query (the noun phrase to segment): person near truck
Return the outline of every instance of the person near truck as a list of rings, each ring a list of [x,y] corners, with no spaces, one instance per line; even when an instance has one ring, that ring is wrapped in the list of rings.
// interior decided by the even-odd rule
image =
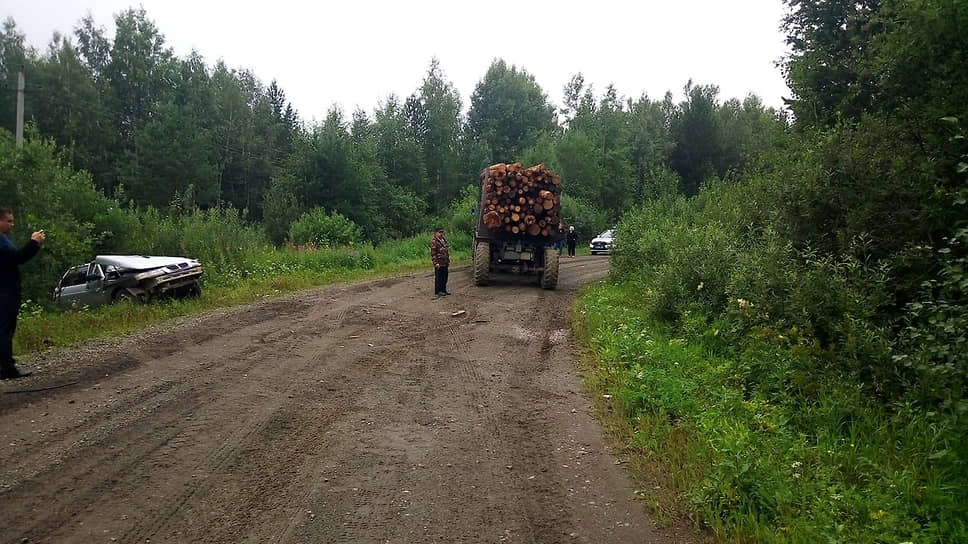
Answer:
[[[558,256],[562,254],[565,241],[566,232],[564,226],[563,222],[559,222],[556,236],[555,241],[555,249],[557,250]]]
[[[34,232],[27,243],[19,250],[10,239],[8,235],[15,225],[14,211],[8,208],[0,208],[0,379],[14,379],[31,375],[31,370],[17,367],[13,354],[13,341],[21,304],[21,275],[19,267],[37,254],[46,237],[43,230]]]
[[[446,289],[448,279],[449,255],[449,246],[447,241],[444,236],[444,228],[437,228],[430,242],[431,258],[434,266],[435,276],[435,297],[451,295]]]
[[[578,239],[578,235],[576,229],[572,224],[569,228],[566,238],[568,250],[568,257],[574,257],[576,253],[576,248]]]

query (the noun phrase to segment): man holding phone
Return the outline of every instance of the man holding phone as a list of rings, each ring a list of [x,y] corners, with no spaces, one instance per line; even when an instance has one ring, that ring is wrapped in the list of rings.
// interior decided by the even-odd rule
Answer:
[[[30,375],[32,371],[22,368],[18,368],[13,357],[13,340],[21,303],[21,281],[20,266],[35,256],[46,239],[45,231],[41,230],[33,233],[30,239],[23,247],[18,249],[10,239],[8,235],[15,225],[13,209],[0,208],[0,379],[14,379]]]

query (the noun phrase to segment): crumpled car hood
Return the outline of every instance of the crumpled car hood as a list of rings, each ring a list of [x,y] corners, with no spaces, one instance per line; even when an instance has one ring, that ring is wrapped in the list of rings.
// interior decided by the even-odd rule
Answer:
[[[186,263],[192,266],[199,264],[197,260],[181,257],[157,256],[121,255],[100,255],[95,258],[95,262],[104,266],[115,266],[122,269],[129,270],[145,270]]]

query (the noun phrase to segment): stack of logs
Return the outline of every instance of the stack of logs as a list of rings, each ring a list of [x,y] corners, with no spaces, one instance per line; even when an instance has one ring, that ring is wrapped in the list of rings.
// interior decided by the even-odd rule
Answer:
[[[481,176],[483,195],[483,221],[486,227],[493,231],[501,230],[515,234],[524,233],[534,236],[549,236],[556,235],[560,212],[561,178],[541,164],[526,168],[520,163],[505,164],[499,163],[486,168]]]

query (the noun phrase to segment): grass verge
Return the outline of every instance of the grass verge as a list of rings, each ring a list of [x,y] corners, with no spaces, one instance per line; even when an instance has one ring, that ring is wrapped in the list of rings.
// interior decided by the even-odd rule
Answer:
[[[637,300],[640,294],[632,284],[605,283],[589,288],[576,305],[572,319],[590,358],[588,382],[599,398],[606,427],[617,437],[638,476],[646,502],[663,515],[698,519],[724,541],[782,543],[919,543],[968,542],[964,505],[968,503],[965,470],[953,452],[961,446],[957,429],[948,428],[944,417],[908,406],[885,407],[863,395],[857,382],[819,370],[808,377],[792,375],[791,358],[806,356],[798,348],[769,337],[742,337],[741,345],[725,346],[715,322],[695,318],[693,322],[710,323],[685,333],[653,318]],[[750,375],[756,377],[757,387],[751,387]]]
[[[627,466],[636,486],[635,494],[652,510],[654,521],[661,526],[676,520],[690,519],[699,526],[697,521],[683,501],[679,488],[681,484],[675,478],[677,471],[669,470],[673,465],[671,456],[682,456],[682,440],[671,442],[667,451],[662,453],[651,450],[636,440],[636,427],[625,411],[616,403],[615,394],[623,380],[621,369],[600,359],[593,345],[597,331],[592,330],[589,312],[585,304],[579,300],[572,309],[571,326],[577,340],[581,368],[585,384],[591,394],[591,399],[595,415],[602,425],[608,443],[613,444],[620,461]],[[586,288],[584,293],[590,293],[593,288]]]

